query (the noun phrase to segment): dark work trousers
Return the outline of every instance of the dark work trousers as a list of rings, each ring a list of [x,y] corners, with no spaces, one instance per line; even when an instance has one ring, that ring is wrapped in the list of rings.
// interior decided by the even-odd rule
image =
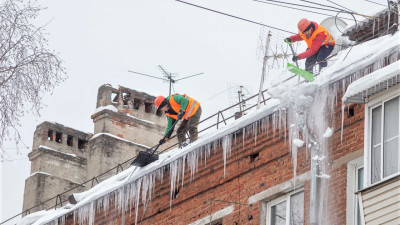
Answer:
[[[186,138],[185,137],[186,132],[189,131],[190,141],[190,143],[194,142],[198,137],[198,124],[200,120],[201,114],[202,113],[201,106],[199,106],[199,107],[195,113],[187,120],[183,120],[177,130],[178,142],[181,143],[185,142]]]
[[[313,55],[307,58],[305,63],[306,71],[313,73],[313,68],[317,62],[318,64],[319,62],[319,67],[320,69],[327,66],[327,62],[322,60],[326,59],[329,55],[330,55],[334,48],[334,45],[322,45],[316,54]]]

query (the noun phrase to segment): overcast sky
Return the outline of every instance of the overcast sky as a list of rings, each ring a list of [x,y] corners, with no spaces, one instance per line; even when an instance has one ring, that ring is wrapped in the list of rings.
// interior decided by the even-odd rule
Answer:
[[[177,73],[177,79],[202,72],[205,74],[180,81],[174,85],[175,92],[188,94],[202,104],[204,118],[228,106],[235,100],[229,97],[228,85],[242,84],[254,95],[258,89],[261,75],[262,61],[257,56],[261,26],[198,8],[172,0],[124,0],[115,1],[95,0],[80,1],[76,0],[62,1],[38,0],[39,4],[47,8],[36,22],[41,25],[51,21],[47,26],[47,30],[50,48],[55,49],[64,61],[69,78],[44,97],[43,101],[47,106],[43,109],[39,118],[28,114],[22,118],[20,131],[24,142],[31,148],[36,125],[44,121],[53,121],[83,131],[93,133],[93,123],[90,117],[95,112],[97,89],[104,84],[110,84],[115,87],[121,86],[146,91],[151,94],[168,95],[168,84],[158,80],[130,73],[127,70],[163,77],[157,65],[162,65],[168,72]],[[297,32],[297,23],[303,16],[318,23],[329,17],[266,4],[250,0],[192,0],[188,2],[292,32]],[[21,154],[17,154],[14,144],[8,141],[5,145],[8,161],[1,162],[1,189],[0,222],[21,212],[25,180],[30,174],[30,162],[27,157],[31,149],[21,149]],[[369,14],[382,6],[362,0],[336,0],[334,2],[360,13]],[[272,33],[271,45],[272,49],[284,47],[283,38],[292,35],[282,31],[271,29]],[[325,0],[315,2],[340,7]],[[309,9],[332,15],[337,13]],[[387,4],[387,0],[374,0],[383,4]],[[305,4],[304,2],[292,0],[293,3]],[[298,50],[300,54],[305,46],[300,46]],[[267,83],[273,82],[267,78]]]

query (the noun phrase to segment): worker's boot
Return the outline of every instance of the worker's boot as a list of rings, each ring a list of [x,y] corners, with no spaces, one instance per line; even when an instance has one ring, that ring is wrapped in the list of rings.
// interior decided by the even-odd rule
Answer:
[[[182,148],[183,148],[188,145],[186,142],[180,142],[179,145],[180,150]]]

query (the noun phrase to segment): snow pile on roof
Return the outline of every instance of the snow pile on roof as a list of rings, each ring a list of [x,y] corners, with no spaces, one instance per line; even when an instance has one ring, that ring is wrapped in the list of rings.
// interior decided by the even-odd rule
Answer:
[[[400,61],[397,61],[372,73],[367,76],[363,77],[349,85],[345,94],[341,99],[345,102],[354,102],[363,103],[364,97],[368,97],[370,93],[371,94],[386,88],[388,87],[388,80],[394,79],[391,84],[396,84],[400,82],[398,77],[400,74]],[[355,97],[361,94],[361,97]]]
[[[364,72],[360,70],[367,66],[372,65],[376,69],[384,67],[384,62],[383,58],[387,57],[396,52],[399,52],[400,48],[400,32],[397,32],[393,35],[388,35],[366,42],[345,50],[338,53],[334,60],[337,60],[331,65],[323,70],[316,80],[315,82],[321,85],[325,83],[333,83],[340,80],[349,75],[357,72],[362,73]],[[394,59],[391,59],[391,61],[397,61],[397,56],[394,56]]]

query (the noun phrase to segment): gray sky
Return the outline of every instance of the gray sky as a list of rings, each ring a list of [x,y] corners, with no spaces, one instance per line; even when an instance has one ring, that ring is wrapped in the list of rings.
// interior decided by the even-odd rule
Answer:
[[[161,77],[162,73],[156,67],[161,64],[168,71],[177,74],[179,78],[202,72],[205,74],[178,82],[175,86],[176,93],[186,93],[199,101],[203,107],[203,118],[229,106],[228,92],[223,92],[229,83],[245,85],[255,94],[259,87],[262,63],[257,57],[257,50],[261,26],[211,12],[171,0],[124,0],[116,1],[94,0],[80,1],[76,0],[62,1],[38,0],[39,4],[47,8],[36,22],[41,25],[51,21],[47,26],[50,47],[60,53],[60,57],[64,60],[69,78],[55,89],[52,94],[46,94],[43,100],[47,106],[43,109],[39,118],[27,114],[22,118],[20,131],[26,145],[31,146],[35,127],[43,121],[53,121],[80,130],[93,133],[93,124],[90,116],[95,111],[97,90],[102,84],[121,85],[133,89],[140,89],[150,93],[168,95],[168,84],[162,81],[126,72],[130,70]],[[297,33],[297,22],[304,17],[320,23],[325,16],[269,5],[249,0],[202,0],[194,1],[189,2],[275,27]],[[17,154],[13,143],[7,141],[5,145],[10,161],[1,163],[1,189],[0,222],[21,212],[25,179],[30,175],[30,163],[27,157],[30,150],[21,149],[21,154]],[[358,12],[366,14],[384,7],[362,0],[336,0],[335,2]],[[291,35],[282,31],[273,30],[272,46],[280,49],[284,38]],[[324,0],[316,1],[317,3],[334,5]],[[292,0],[288,2],[306,4],[299,1]],[[383,4],[388,4],[383,0],[374,0]],[[324,11],[323,13],[336,14]]]

